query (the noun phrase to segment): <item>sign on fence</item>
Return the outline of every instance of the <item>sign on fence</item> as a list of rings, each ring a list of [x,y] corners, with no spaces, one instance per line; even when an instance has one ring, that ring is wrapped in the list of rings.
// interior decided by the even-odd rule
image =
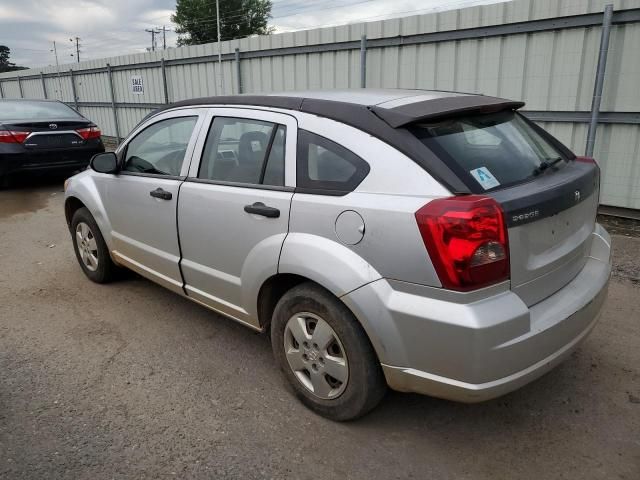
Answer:
[[[137,94],[139,95],[144,94],[144,87],[143,80],[142,76],[138,75],[132,75],[131,78],[131,90],[133,94]]]

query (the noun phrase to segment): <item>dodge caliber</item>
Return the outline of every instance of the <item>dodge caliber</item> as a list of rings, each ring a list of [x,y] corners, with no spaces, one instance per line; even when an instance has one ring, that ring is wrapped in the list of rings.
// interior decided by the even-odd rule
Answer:
[[[524,103],[487,96],[434,91],[361,89],[205,98],[179,102],[145,117],[115,152],[95,155],[89,169],[71,178],[66,185],[65,213],[79,265],[90,280],[100,283],[112,280],[120,267],[128,268],[178,294],[270,336],[275,360],[297,397],[312,410],[334,420],[351,420],[373,409],[388,388],[465,402],[477,402],[503,395],[539,377],[567,357],[593,329],[605,300],[610,273],[610,237],[596,221],[600,171],[594,159],[578,156],[518,111]]]

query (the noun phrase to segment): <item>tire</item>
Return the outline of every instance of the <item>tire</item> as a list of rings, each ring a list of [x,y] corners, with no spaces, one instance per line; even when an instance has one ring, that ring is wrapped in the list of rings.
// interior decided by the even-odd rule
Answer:
[[[345,305],[329,292],[313,283],[304,283],[289,290],[276,305],[271,324],[271,342],[275,358],[297,397],[310,409],[322,416],[337,421],[348,421],[362,416],[374,408],[383,398],[387,387],[382,370],[372,345],[359,323]]]
[[[5,189],[6,189],[10,186],[9,177],[8,175],[0,175],[0,190]]]
[[[71,232],[74,249],[77,259],[85,275],[91,280],[97,283],[107,283],[113,280],[115,277],[117,267],[110,258],[108,248],[100,231],[91,213],[84,207],[77,210],[72,217],[71,228]],[[79,238],[84,235],[83,239]],[[91,257],[87,256],[91,253]]]

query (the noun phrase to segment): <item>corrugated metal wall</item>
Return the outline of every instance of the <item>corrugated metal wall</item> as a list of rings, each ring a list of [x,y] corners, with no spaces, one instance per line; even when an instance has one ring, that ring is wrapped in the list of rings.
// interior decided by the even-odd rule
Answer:
[[[112,80],[120,135],[125,136],[145,114],[165,101],[162,69],[159,62],[164,56],[167,93],[169,102],[194,97],[238,93],[238,82],[234,51],[240,50],[240,80],[242,93],[331,88],[356,88],[360,86],[360,57],[359,44],[362,34],[367,38],[366,87],[417,88],[467,91],[525,100],[527,111],[535,111],[545,127],[579,154],[584,152],[595,77],[601,29],[596,22],[582,27],[579,22],[590,14],[601,14],[607,3],[613,3],[616,12],[638,13],[640,0],[518,0],[509,2],[396,19],[241,39],[222,43],[224,88],[220,88],[217,43],[64,65],[59,77],[53,67],[0,74],[2,97],[9,98],[24,98],[44,98],[42,71],[47,97],[60,99],[74,106],[72,82],[68,69],[73,67],[76,98],[81,113],[99,124],[106,135],[116,136],[107,64],[112,67]],[[601,203],[620,207],[640,208],[640,116],[640,22],[637,15],[630,20],[619,22],[612,27],[606,76],[601,108],[603,112],[628,113],[627,117],[599,124],[595,152],[603,171]],[[439,32],[444,35],[433,39],[388,45],[374,42]],[[133,94],[130,85],[132,75],[143,76],[144,95]],[[526,26],[541,20],[555,21],[554,27],[536,31]],[[512,25],[506,34],[484,35],[481,29]],[[581,112],[588,115],[577,122],[565,117],[567,113]],[[459,37],[466,29],[477,29],[478,36]],[[23,77],[19,86],[16,75]]]

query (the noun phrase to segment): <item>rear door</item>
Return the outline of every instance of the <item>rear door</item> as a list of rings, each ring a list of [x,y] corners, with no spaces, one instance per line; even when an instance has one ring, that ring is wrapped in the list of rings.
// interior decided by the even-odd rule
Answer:
[[[206,305],[258,328],[255,302],[260,284],[270,276],[276,274],[280,250],[288,230],[289,212],[294,186],[297,125],[294,116],[266,111],[235,108],[211,108],[208,130],[203,132],[187,179],[181,188],[178,209],[178,219],[182,257],[181,266],[188,295]]]
[[[199,129],[206,114],[205,109],[185,109],[161,114],[141,126],[118,152],[119,157],[123,163],[122,169],[118,175],[102,175],[95,178],[112,227],[113,253],[117,261],[160,284],[177,292],[182,292],[183,283],[179,268],[180,252],[177,232],[176,211],[180,186],[186,176]]]

